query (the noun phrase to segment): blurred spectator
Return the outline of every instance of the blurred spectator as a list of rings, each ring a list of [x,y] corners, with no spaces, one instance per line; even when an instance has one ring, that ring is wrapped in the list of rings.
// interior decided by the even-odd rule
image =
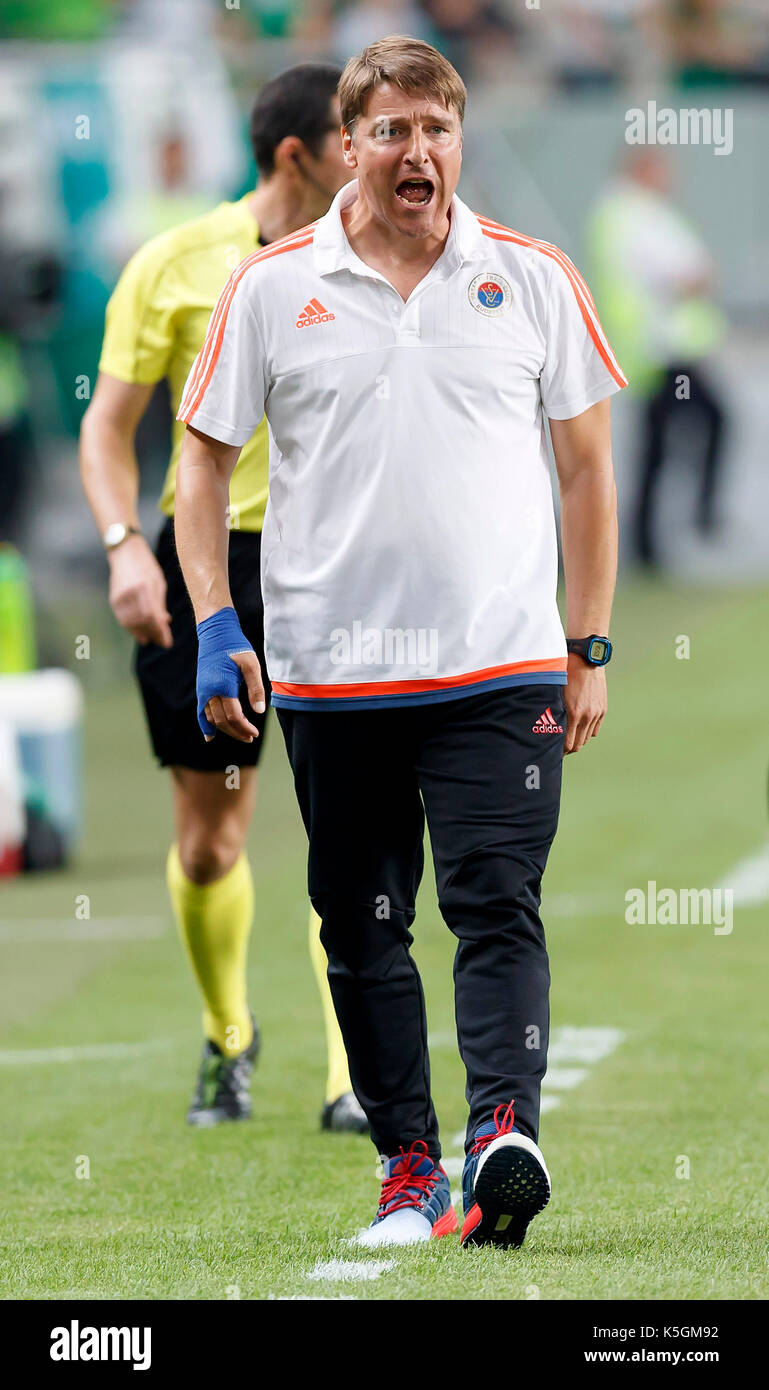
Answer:
[[[127,195],[110,200],[103,227],[101,241],[109,263],[111,283],[134,252],[150,238],[203,214],[214,205],[215,199],[195,186],[193,160],[187,138],[173,126],[168,130],[162,130],[157,138],[155,152],[155,176],[150,187],[132,189]]]
[[[416,0],[351,0],[343,0],[343,3],[333,3],[327,7],[330,25],[329,40],[331,56],[342,64],[370,43],[388,34],[400,33],[429,41],[431,36],[429,26]]]
[[[701,85],[727,85],[738,81],[748,83],[769,81],[769,7],[764,0],[710,0],[672,0],[666,10],[666,24],[672,61],[680,82],[685,87]]]
[[[120,36],[136,40],[179,45],[200,44],[213,40],[217,23],[224,5],[219,6],[215,0],[155,0],[114,0],[111,7],[114,11],[116,26]]]
[[[550,17],[556,80],[565,90],[573,93],[616,85],[648,63],[659,43],[658,22],[663,0],[558,0]]]
[[[671,426],[680,426],[688,459],[701,470],[694,521],[703,534],[714,532],[717,522],[717,490],[722,457],[724,411],[712,382],[708,358],[725,333],[725,320],[711,299],[715,268],[700,236],[674,204],[670,196],[671,170],[668,158],[656,147],[636,147],[626,156],[621,176],[602,196],[591,217],[589,232],[593,282],[603,325],[632,388],[642,398],[644,418],[639,492],[633,531],[638,560],[650,568],[659,561],[654,522],[655,499],[661,471],[669,453]]]
[[[25,336],[36,336],[56,302],[59,285],[59,266],[49,254],[27,248],[5,237],[0,243],[0,542],[18,542],[22,536],[26,501],[30,493],[35,464],[35,454],[29,408],[30,391],[21,348]],[[3,209],[5,190],[0,186],[0,215]]]
[[[314,0],[297,20],[294,31],[297,36],[323,44],[335,59],[343,63],[374,40],[391,33],[401,33],[433,43],[454,63],[467,79],[483,74],[496,64],[498,69],[511,54],[519,23],[511,17],[509,0]],[[260,0],[249,0],[252,5]]]
[[[20,537],[25,500],[29,492],[34,459],[30,424],[27,407],[28,399],[28,384],[17,342],[11,334],[0,329],[0,542],[17,542]]]
[[[202,215],[213,207],[216,199],[195,187],[194,162],[186,137],[172,125],[169,130],[161,130],[155,146],[155,174],[152,187],[134,187],[123,195],[108,201],[104,215],[98,221],[94,238],[103,257],[108,281],[113,284],[132,255],[151,238]],[[142,463],[144,485],[151,487],[162,480],[170,450],[173,414],[166,382],[159,382],[139,426],[136,448]]]
[[[512,55],[520,25],[496,0],[422,0],[422,9],[433,27],[433,41],[463,75],[466,80],[472,80],[479,69],[487,69],[490,58],[502,63]]]

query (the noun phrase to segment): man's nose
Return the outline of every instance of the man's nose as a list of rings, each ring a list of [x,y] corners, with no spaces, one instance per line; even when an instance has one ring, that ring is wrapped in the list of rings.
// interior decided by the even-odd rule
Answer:
[[[413,132],[411,138],[406,157],[409,162],[419,168],[424,163],[427,156],[423,132],[420,129]]]

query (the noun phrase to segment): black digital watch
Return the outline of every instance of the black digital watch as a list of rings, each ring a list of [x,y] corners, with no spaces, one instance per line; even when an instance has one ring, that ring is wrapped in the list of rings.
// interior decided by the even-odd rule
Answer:
[[[613,647],[608,637],[593,634],[581,639],[567,638],[567,651],[577,653],[589,664],[593,666],[605,666],[611,659]]]

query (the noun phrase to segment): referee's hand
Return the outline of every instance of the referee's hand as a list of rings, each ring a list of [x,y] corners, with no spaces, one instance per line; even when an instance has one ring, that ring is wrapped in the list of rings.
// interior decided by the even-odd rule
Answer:
[[[240,741],[251,743],[259,734],[258,729],[247,720],[239,699],[225,696],[213,696],[206,705],[204,712],[206,717],[218,730]],[[239,668],[246,686],[251,707],[259,713],[265,710],[265,693],[259,661],[252,650],[229,654],[230,658]],[[204,735],[207,742],[213,740],[214,734],[208,733]]]
[[[144,537],[130,536],[109,553],[110,575],[109,598],[112,609],[119,623],[142,645],[153,643],[165,648],[172,647],[171,620],[166,604],[167,583],[161,567]]]

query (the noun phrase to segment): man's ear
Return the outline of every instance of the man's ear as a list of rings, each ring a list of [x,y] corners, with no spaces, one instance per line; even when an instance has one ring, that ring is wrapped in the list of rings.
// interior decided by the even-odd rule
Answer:
[[[354,145],[353,135],[346,127],[342,126],[342,142],[343,158],[349,169],[357,168],[357,156]]]
[[[296,165],[305,147],[301,139],[294,135],[288,135],[281,140],[275,148],[273,157],[275,169],[285,171]]]

